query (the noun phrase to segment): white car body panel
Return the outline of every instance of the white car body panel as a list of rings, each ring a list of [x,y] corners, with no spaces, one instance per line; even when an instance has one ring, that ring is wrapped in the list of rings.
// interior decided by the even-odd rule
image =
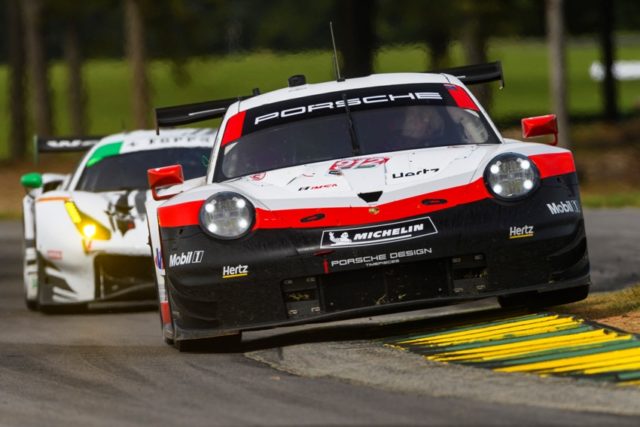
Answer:
[[[52,303],[79,303],[90,302],[96,299],[96,281],[95,258],[100,255],[114,255],[144,257],[152,257],[152,251],[150,247],[145,205],[145,200],[152,200],[149,191],[127,190],[94,193],[76,190],[81,175],[93,153],[106,145],[122,142],[119,154],[141,151],[180,147],[211,147],[216,131],[209,129],[179,129],[157,136],[155,131],[137,131],[107,136],[89,150],[74,173],[68,176],[43,174],[43,181],[65,178],[61,189],[44,192],[40,189],[30,191],[23,201],[25,249],[24,282],[26,299],[33,302],[38,296],[38,269],[36,261],[38,253],[44,264],[43,269],[47,276],[60,279],[67,285],[53,287]],[[82,237],[65,208],[65,201],[72,201],[80,211],[111,231],[111,238],[107,240],[87,240]],[[130,209],[130,214],[135,226],[125,231],[118,230],[114,225],[115,205],[124,195]]]

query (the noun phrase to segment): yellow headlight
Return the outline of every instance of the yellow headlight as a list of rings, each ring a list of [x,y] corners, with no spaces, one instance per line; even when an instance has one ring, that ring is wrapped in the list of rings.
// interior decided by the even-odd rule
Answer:
[[[69,201],[68,201],[66,202],[65,203],[65,207],[71,219],[74,224],[79,224],[82,220],[81,216],[76,206],[73,202]]]
[[[90,224],[85,224],[82,228],[82,232],[84,236],[88,239],[89,239],[93,238],[96,233],[96,227],[94,224],[88,223]]]
[[[93,218],[79,210],[73,201],[68,201],[64,204],[67,212],[70,218],[83,238],[87,240],[109,240],[111,237],[111,233],[108,229]]]

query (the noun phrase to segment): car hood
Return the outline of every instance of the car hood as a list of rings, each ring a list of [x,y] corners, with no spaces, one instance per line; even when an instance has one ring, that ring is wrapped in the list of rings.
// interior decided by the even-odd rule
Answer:
[[[277,209],[291,207],[292,202],[300,206],[363,206],[388,202],[420,194],[424,194],[467,184],[478,177],[479,166],[485,163],[484,159],[494,153],[497,146],[466,145],[424,149],[354,157],[287,168],[248,176],[224,183],[230,189],[240,192],[268,209]]]

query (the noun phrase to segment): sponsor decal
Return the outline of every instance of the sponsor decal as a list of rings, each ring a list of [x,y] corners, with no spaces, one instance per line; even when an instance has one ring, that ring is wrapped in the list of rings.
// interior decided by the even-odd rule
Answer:
[[[383,253],[375,255],[348,258],[336,260],[332,260],[330,264],[333,267],[343,267],[360,265],[364,265],[367,267],[373,267],[392,264],[399,263],[402,258],[409,258],[419,256],[429,255],[433,253],[432,248],[417,248],[419,249],[414,249],[388,253]]]
[[[334,183],[330,184],[322,184],[324,185],[309,186],[301,187],[297,190],[300,191],[316,190],[323,189],[334,188],[338,187],[338,185]]]
[[[432,168],[430,169],[426,168],[421,169],[423,170],[419,170],[415,172],[407,172],[393,173],[392,176],[393,179],[397,179],[401,178],[417,176],[422,175],[426,175],[436,173],[439,171],[439,168]]]
[[[129,204],[129,198],[132,191],[127,191],[127,192],[119,196],[115,202],[109,202],[106,212],[109,218],[110,225],[113,231],[119,231],[123,237],[128,231],[129,231],[135,228],[135,220],[131,211],[135,207]]]
[[[530,225],[525,225],[520,227],[514,226],[510,227],[509,232],[509,239],[525,238],[534,236],[534,226]]]
[[[383,165],[390,159],[386,157],[370,157],[368,158],[348,159],[340,160],[336,161],[329,169],[329,174],[340,174],[340,171],[344,169],[356,169],[373,168],[378,166]]]
[[[262,173],[257,173],[249,176],[250,179],[254,181],[259,181],[263,180],[266,176],[266,173],[264,172],[260,172]]]
[[[53,260],[62,260],[63,256],[63,252],[60,250],[47,250],[46,255],[48,259]]]
[[[429,216],[417,219],[374,226],[343,229],[326,230],[322,232],[320,248],[347,247],[372,245],[407,240],[437,234],[437,230],[433,222]]]
[[[580,213],[581,211],[580,206],[577,200],[568,200],[564,201],[561,201],[557,203],[549,203],[546,205],[552,215],[555,215],[569,213]]]
[[[89,147],[95,145],[100,140],[98,139],[93,140],[73,139],[68,140],[63,139],[59,140],[50,140],[46,141],[46,146],[54,149],[71,148],[80,148]]]
[[[249,273],[248,269],[248,265],[239,265],[235,266],[223,266],[222,271],[222,277],[223,279],[243,277],[247,276]]]
[[[157,268],[161,270],[163,269],[163,263],[162,256],[161,252],[159,248],[156,248],[155,261]]]
[[[350,107],[353,106],[384,103],[392,103],[397,100],[442,100],[442,96],[437,92],[410,92],[399,94],[384,94],[346,99],[346,105]],[[278,111],[272,112],[256,117],[254,121],[254,126],[273,119],[290,117],[310,113],[321,110],[331,110],[337,108],[345,108],[345,100],[336,100],[334,101],[324,102],[315,104],[298,106]]]
[[[184,265],[201,263],[203,258],[204,252],[203,250],[183,252],[179,254],[171,254],[169,261],[169,266],[172,267],[180,266]]]

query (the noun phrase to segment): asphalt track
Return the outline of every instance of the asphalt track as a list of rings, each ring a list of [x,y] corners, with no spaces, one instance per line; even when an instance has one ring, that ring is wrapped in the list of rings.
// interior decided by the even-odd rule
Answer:
[[[491,302],[450,309],[438,309],[331,324],[282,329],[246,334],[241,347],[230,353],[179,353],[161,342],[156,312],[48,316],[27,311],[22,303],[20,242],[21,234],[19,222],[1,222],[0,227],[0,321],[0,425],[74,425],[412,425],[638,425],[640,421],[640,389],[564,378],[544,378],[429,362],[420,356],[384,347],[380,340],[425,327],[430,329],[442,322],[475,320],[494,312]],[[597,290],[619,288],[638,280],[640,268],[640,210],[587,212],[587,228]]]

